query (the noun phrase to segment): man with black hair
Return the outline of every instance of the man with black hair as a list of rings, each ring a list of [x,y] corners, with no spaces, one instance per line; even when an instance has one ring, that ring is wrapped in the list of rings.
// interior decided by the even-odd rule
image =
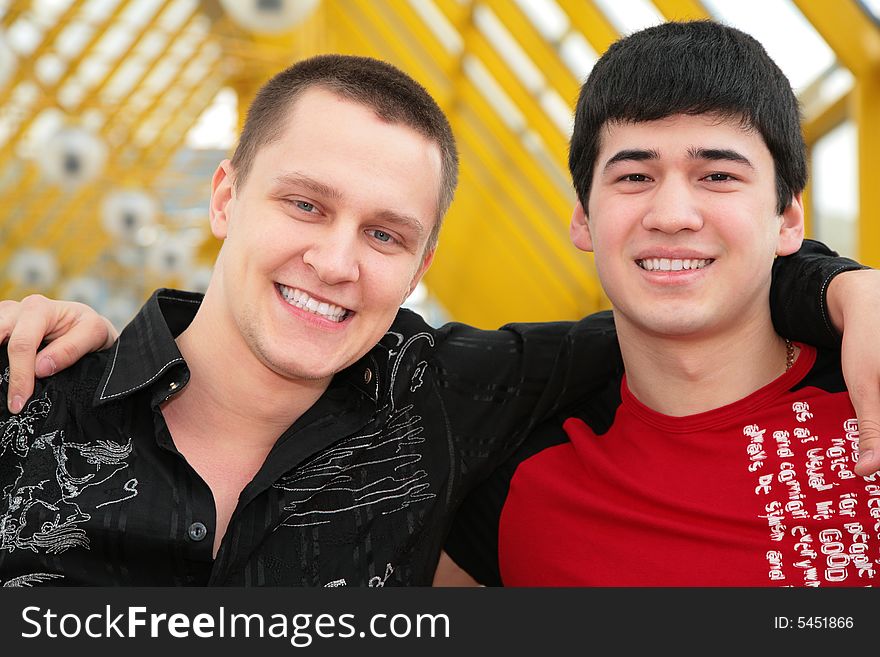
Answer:
[[[803,235],[802,193],[808,176],[797,101],[787,79],[756,40],[739,30],[708,22],[668,23],[640,31],[615,43],[598,61],[579,95],[569,162],[579,201],[570,224],[575,246],[594,253],[599,278],[611,301],[624,368],[605,392],[570,406],[534,431],[523,447],[465,502],[447,546],[452,559],[484,583],[517,586],[870,586],[880,580],[880,480],[855,473],[860,429],[840,371],[839,353],[780,338],[771,323],[768,296],[772,261],[799,249]]]

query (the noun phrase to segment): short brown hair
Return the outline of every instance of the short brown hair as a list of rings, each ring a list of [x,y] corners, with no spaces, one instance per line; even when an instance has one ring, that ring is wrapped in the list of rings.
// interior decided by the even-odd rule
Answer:
[[[261,87],[249,108],[244,126],[231,162],[236,174],[235,185],[241,185],[247,177],[259,148],[279,138],[292,104],[298,96],[310,87],[319,87],[373,109],[378,117],[390,123],[403,123],[437,144],[441,153],[441,183],[436,221],[428,241],[429,248],[435,246],[442,219],[452,201],[458,177],[458,156],[455,141],[447,118],[436,102],[422,86],[402,71],[383,61],[366,57],[330,54],[303,60],[277,74]]]

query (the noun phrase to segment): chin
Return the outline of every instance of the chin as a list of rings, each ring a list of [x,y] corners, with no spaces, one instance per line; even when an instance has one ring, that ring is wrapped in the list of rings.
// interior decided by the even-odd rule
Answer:
[[[306,359],[297,358],[291,360],[289,352],[283,353],[279,350],[267,349],[257,345],[254,352],[263,365],[280,376],[292,380],[319,380],[331,378],[337,372],[336,362],[330,358],[311,357]]]
[[[645,333],[659,337],[679,338],[700,335],[707,327],[707,323],[700,317],[685,317],[679,315],[675,316],[643,318],[633,323]]]

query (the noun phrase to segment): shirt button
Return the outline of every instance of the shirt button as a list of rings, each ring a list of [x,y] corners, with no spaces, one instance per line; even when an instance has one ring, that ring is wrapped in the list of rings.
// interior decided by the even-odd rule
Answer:
[[[202,540],[206,537],[207,533],[207,528],[203,523],[199,522],[193,522],[188,529],[188,535],[192,540],[197,542]]]
[[[372,373],[371,371],[368,367],[364,372],[363,378],[365,383],[369,383],[370,382],[372,378]]]

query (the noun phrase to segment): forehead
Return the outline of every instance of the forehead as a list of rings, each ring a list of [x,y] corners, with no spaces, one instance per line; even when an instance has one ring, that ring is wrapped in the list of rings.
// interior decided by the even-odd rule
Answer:
[[[343,193],[347,200],[362,202],[368,200],[396,211],[403,211],[425,219],[428,231],[433,225],[439,200],[441,177],[441,154],[437,144],[408,125],[388,122],[377,115],[374,109],[319,87],[311,87],[298,96],[286,113],[284,126],[278,138],[264,145],[257,151],[253,167],[255,175],[247,177],[246,185],[253,179],[257,182],[283,177],[294,172],[320,182]]]
[[[724,117],[714,114],[679,114],[652,121],[636,122],[612,121],[603,125],[599,149],[599,167],[618,150],[630,148],[650,149],[656,151],[661,158],[682,155],[690,149],[715,149],[735,147],[740,150],[747,150],[750,157],[773,161],[772,157],[760,133],[737,118]]]

